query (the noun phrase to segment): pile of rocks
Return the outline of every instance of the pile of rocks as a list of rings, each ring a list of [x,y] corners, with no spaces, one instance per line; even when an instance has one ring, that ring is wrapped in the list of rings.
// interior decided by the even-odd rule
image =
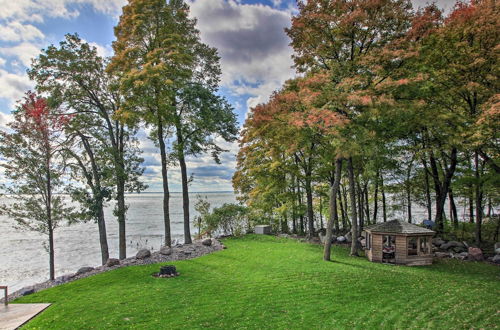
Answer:
[[[500,243],[495,243],[495,256],[488,258],[485,257],[483,251],[479,248],[470,246],[465,242],[451,241],[445,242],[441,237],[437,237],[432,239],[433,246],[434,256],[440,258],[452,258],[461,260],[478,261],[482,261],[487,260],[494,263],[500,264]]]
[[[334,235],[332,235],[332,243],[351,243],[352,241],[352,236],[350,232],[345,235],[338,236]],[[324,244],[326,241],[326,233],[320,232],[319,231],[319,236],[321,244]]]
[[[196,241],[191,244],[180,244],[170,247],[163,246],[159,251],[153,253],[147,249],[142,249],[137,252],[136,256],[122,260],[110,258],[105,265],[97,267],[81,267],[75,274],[69,274],[58,277],[53,281],[48,281],[31,286],[23,288],[9,295],[8,299],[10,301],[22,296],[28,295],[45,289],[100,273],[123,267],[134,265],[141,265],[158,263],[170,261],[191,259],[227,248],[218,239],[210,238],[199,241]]]

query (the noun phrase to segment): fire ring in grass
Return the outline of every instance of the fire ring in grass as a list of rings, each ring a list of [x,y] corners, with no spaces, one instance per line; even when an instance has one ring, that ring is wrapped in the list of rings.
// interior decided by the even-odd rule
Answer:
[[[176,267],[172,265],[166,265],[168,266],[163,266],[160,268],[160,272],[158,273],[153,274],[154,277],[161,278],[166,278],[175,277],[180,275],[180,273],[176,271]]]

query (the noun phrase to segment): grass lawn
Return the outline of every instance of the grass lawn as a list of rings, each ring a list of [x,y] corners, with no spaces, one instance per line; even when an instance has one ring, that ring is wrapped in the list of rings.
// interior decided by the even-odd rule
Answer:
[[[334,247],[333,252],[334,262],[322,262],[322,247],[274,237],[249,235],[243,238],[223,240],[228,249],[196,259],[174,262],[181,276],[169,279],[153,278],[151,274],[158,271],[159,265],[137,266],[123,268],[73,282],[18,299],[15,303],[51,302],[52,306],[28,324],[26,328],[43,329],[58,328],[77,329],[100,328],[149,328],[154,329],[177,328],[250,328],[359,329],[382,328],[430,328],[441,329],[464,328],[498,328],[500,324],[500,267],[480,263],[439,260],[433,266],[419,267],[395,266],[371,263],[364,258],[349,257],[347,248]]]

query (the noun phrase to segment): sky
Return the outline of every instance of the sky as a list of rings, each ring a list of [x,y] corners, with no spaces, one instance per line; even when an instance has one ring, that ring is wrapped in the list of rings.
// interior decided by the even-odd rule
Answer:
[[[267,101],[270,94],[286,81],[294,76],[292,50],[289,46],[290,41],[283,30],[289,26],[292,15],[297,13],[295,0],[187,0],[191,8],[191,15],[197,18],[202,42],[217,48],[221,58],[222,76],[220,91],[232,104],[241,127],[250,108]],[[80,37],[96,47],[102,56],[112,56],[113,27],[117,24],[125,0],[0,0],[0,129],[4,129],[6,124],[11,118],[10,113],[25,91],[33,89],[33,84],[26,75],[26,70],[34,57],[50,44],[58,44],[67,33],[78,33]],[[222,147],[229,151],[221,156],[222,164],[218,165],[207,155],[188,158],[188,175],[193,175],[190,191],[204,192],[209,191],[232,191],[231,181],[236,165],[235,158],[239,144],[220,141]],[[142,180],[149,186],[148,191],[161,191],[160,155],[144,131],[140,132],[139,137],[143,153],[145,172]],[[169,183],[171,191],[181,191],[180,169],[174,167],[169,170]],[[448,11],[453,5],[455,0],[439,0],[436,5]],[[413,0],[414,7],[426,5],[427,0]]]

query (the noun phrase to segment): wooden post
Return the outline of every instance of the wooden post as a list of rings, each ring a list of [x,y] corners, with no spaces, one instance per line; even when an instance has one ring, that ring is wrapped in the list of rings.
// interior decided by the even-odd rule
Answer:
[[[8,306],[8,287],[6,286],[0,286],[0,289],[4,289],[4,297],[5,295],[4,302],[5,306]]]

